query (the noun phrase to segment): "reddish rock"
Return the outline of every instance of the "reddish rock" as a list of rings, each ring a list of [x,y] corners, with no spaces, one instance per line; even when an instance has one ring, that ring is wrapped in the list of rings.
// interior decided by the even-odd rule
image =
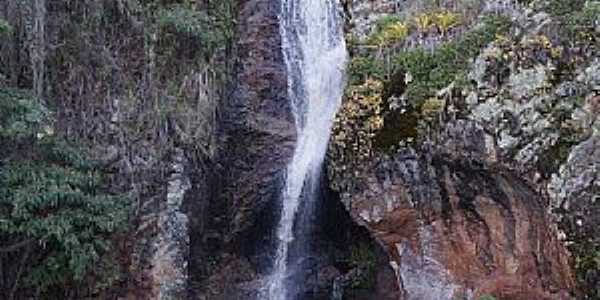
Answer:
[[[365,226],[371,234],[386,250],[390,264],[395,271],[402,292],[397,299],[475,299],[484,294],[494,295],[498,299],[564,299],[573,285],[568,253],[557,239],[557,234],[549,218],[543,197],[517,174],[503,167],[488,156],[495,151],[486,147],[484,131],[468,122],[459,121],[450,125],[437,146],[426,145],[418,152],[407,149],[392,155],[378,155],[362,173],[345,179],[355,183],[337,185],[357,187],[350,193],[342,192],[344,202],[355,220]]]

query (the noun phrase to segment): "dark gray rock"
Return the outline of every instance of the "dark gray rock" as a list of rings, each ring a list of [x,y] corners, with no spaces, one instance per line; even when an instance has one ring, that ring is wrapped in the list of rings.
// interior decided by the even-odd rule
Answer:
[[[287,95],[287,80],[286,69],[281,48],[278,17],[280,6],[280,1],[254,0],[248,0],[239,2],[239,9],[237,35],[237,63],[235,85],[231,96],[224,105],[221,131],[223,135],[221,157],[224,175],[223,181],[224,187],[222,199],[229,209],[228,229],[231,235],[228,239],[233,241],[237,235],[251,231],[259,219],[276,211],[277,207],[272,201],[279,196],[284,170],[293,152],[295,137],[295,126]]]

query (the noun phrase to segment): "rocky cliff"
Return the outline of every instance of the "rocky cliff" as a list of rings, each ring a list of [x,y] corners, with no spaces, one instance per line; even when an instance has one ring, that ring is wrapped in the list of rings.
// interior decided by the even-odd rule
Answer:
[[[209,201],[209,193],[192,194],[200,190],[208,191],[208,180],[214,157],[217,107],[230,73],[233,5],[231,1],[186,3],[178,1],[9,1],[0,3],[0,90],[30,90],[37,104],[43,105],[53,118],[48,127],[49,135],[81,150],[81,155],[95,162],[95,167],[105,180],[101,190],[126,197],[128,221],[119,225],[119,233],[108,241],[112,247],[91,246],[84,251],[92,257],[81,262],[88,271],[82,279],[66,275],[63,279],[43,277],[43,282],[34,287],[23,279],[31,274],[27,265],[21,266],[19,275],[4,277],[0,297],[8,299],[47,298],[81,299],[91,297],[105,299],[128,297],[132,299],[185,299],[190,288],[188,272],[190,231],[199,223],[197,215],[190,214]],[[18,256],[2,256],[2,270],[25,258]],[[37,216],[43,219],[58,213],[48,210],[46,205]],[[80,267],[74,259],[57,267]],[[71,241],[68,251],[75,252],[80,241]],[[66,221],[58,225],[68,227],[83,221]],[[57,258],[41,249],[39,257]],[[43,235],[38,244],[54,244]],[[95,210],[96,218],[108,218],[110,225],[112,216],[104,216]],[[10,160],[11,152],[4,152],[1,161]],[[67,213],[77,215],[78,208],[67,208]],[[9,103],[19,101],[15,98],[1,99]],[[13,234],[2,230],[2,239]],[[43,264],[30,257],[30,264]],[[10,214],[2,209],[2,220]],[[67,197],[55,201],[69,203]],[[36,165],[45,165],[37,158]],[[70,274],[61,268],[59,273]]]
[[[299,262],[309,279],[296,291],[299,299],[597,299],[600,295],[600,201],[600,121],[599,1],[520,0],[442,1],[343,0],[346,40],[351,57],[343,106],[336,117],[316,216],[301,216],[302,222],[313,222],[310,246],[315,254]],[[28,180],[11,181],[12,171],[31,165],[51,165],[50,174],[64,174],[64,181],[37,180],[49,186],[30,190],[56,192],[56,181],[69,193],[79,184],[83,164],[77,159],[75,172],[63,160],[44,162],[48,136],[80,150],[79,155],[95,162],[93,169],[103,181],[102,188],[84,184],[90,195],[123,195],[129,218],[114,230],[117,214],[107,216],[88,204],[95,217],[50,223],[52,235],[32,225],[33,230],[6,221],[24,214],[11,202],[21,191],[6,183],[0,190],[0,296],[9,299],[256,299],[273,262],[273,235],[286,168],[297,140],[288,94],[279,23],[280,2],[271,0],[209,1],[161,1],[114,0],[92,1],[6,1],[0,3],[0,181],[22,184]],[[60,237],[77,226],[102,229],[85,251],[73,251],[82,245]],[[28,219],[47,221],[57,214],[55,197],[35,197],[26,207],[41,205]],[[29,125],[36,127],[23,138],[15,139]],[[90,239],[90,231],[80,230],[75,237]],[[54,248],[79,259],[56,256]],[[53,272],[33,272],[39,265]],[[82,205],[65,209],[80,212]]]
[[[356,222],[367,228],[372,238],[384,247],[389,264],[395,271],[401,299],[470,299],[491,296],[501,299],[568,299],[570,292],[579,291],[578,298],[595,299],[599,285],[592,257],[597,257],[597,235],[586,229],[596,225],[598,156],[593,149],[597,139],[598,112],[597,107],[598,4],[593,1],[575,1],[569,5],[551,1],[484,1],[468,4],[458,1],[435,3],[380,1],[349,1],[346,6],[348,17],[347,35],[353,55],[349,85],[330,146],[328,168],[332,189],[340,193],[341,200]]]

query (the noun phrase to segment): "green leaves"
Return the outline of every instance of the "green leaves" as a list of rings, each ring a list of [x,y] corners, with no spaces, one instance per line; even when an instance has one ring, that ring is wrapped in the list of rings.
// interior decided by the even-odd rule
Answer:
[[[41,127],[49,122],[50,114],[28,91],[13,89],[0,89],[0,138],[23,138],[35,135]]]
[[[179,5],[176,5],[168,9],[164,8],[159,10],[157,13],[157,21],[160,27],[173,27],[175,31],[192,35],[199,36],[205,34],[209,21],[208,17],[204,12],[196,11],[187,7]]]
[[[0,35],[5,34],[11,33],[13,29],[12,28],[9,23],[5,20],[1,18],[0,19]]]
[[[409,72],[413,78],[413,82],[408,88],[407,92],[409,99],[419,102],[434,96],[437,90],[444,88],[464,73],[466,72],[470,62],[480,51],[484,46],[494,40],[497,34],[502,32],[506,32],[510,26],[510,21],[502,17],[496,16],[486,18],[481,26],[474,29],[455,41],[449,42],[432,51],[428,51],[423,49],[416,49],[400,53],[395,58],[395,68],[405,70]]]
[[[354,278],[353,282],[351,283],[351,287],[355,289],[368,289],[373,287],[376,281],[376,257],[374,252],[370,245],[363,243],[352,246],[350,254],[349,262],[352,267],[361,269],[362,270],[361,274],[358,278]]]
[[[32,238],[39,244],[43,244],[45,249],[53,254],[45,260],[39,261],[32,267],[29,282],[35,282],[42,289],[52,284],[53,280],[47,281],[42,278],[36,278],[35,274],[53,274],[61,281],[80,280],[93,269],[101,254],[110,249],[110,242],[105,238],[110,234],[126,229],[128,212],[126,199],[103,193],[99,174],[95,171],[78,169],[72,166],[60,166],[50,163],[19,161],[8,164],[0,170],[0,236],[18,236],[28,239]],[[55,264],[61,264],[60,268]]]
[[[156,19],[156,23],[164,35],[170,32],[189,37],[194,38],[200,43],[199,47],[209,56],[225,45],[232,34],[231,21],[227,22],[218,15],[210,15],[206,12],[196,10],[192,7],[184,5],[173,5],[158,9],[155,14]],[[234,16],[226,16],[230,19]]]
[[[51,134],[51,114],[25,91],[13,90],[0,90],[0,142],[5,145],[8,141],[22,148],[6,148],[4,157],[0,169],[0,241],[7,246],[3,250],[13,255],[30,255],[20,253],[23,247],[36,259],[26,260],[23,288],[42,291],[61,289],[66,285],[79,282],[93,274],[96,279],[101,278],[98,265],[106,262],[102,259],[112,247],[110,238],[113,234],[127,230],[129,211],[129,201],[124,197],[110,193],[105,189],[102,172],[91,162],[85,158],[85,152]],[[50,133],[40,137],[40,132]]]
[[[361,84],[369,78],[374,78],[380,80],[384,79],[384,67],[382,62],[372,57],[357,56],[352,58],[350,62],[348,74],[349,74],[349,81],[352,85],[357,84]]]
[[[386,16],[379,20],[376,27],[375,31],[369,36],[368,41],[369,44],[381,47],[390,45],[401,41],[405,39],[409,34],[410,29],[409,24],[403,21],[399,18],[395,16]]]

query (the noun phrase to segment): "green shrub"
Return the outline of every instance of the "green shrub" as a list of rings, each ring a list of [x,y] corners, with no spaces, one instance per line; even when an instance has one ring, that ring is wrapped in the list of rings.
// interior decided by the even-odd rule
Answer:
[[[588,4],[582,9],[572,12],[572,14],[568,15],[563,18],[563,22],[566,24],[567,36],[574,40],[584,40],[591,41],[598,40],[598,34],[595,30],[595,24],[600,18],[600,2],[588,2]]]
[[[17,144],[20,147],[4,149],[0,167],[0,246],[0,252],[5,253],[0,259],[5,271],[14,273],[10,281],[0,283],[0,291],[35,291],[36,298],[54,297],[66,289],[78,291],[77,284],[85,291],[93,290],[114,276],[111,271],[116,263],[107,259],[112,248],[111,237],[116,233],[127,229],[128,202],[123,196],[110,194],[104,187],[104,174],[92,162],[85,158],[84,152],[50,133],[46,127],[51,125],[49,114],[38,101],[30,97],[28,92],[15,90],[0,90],[1,144]],[[94,283],[90,285],[81,284],[93,276]]]
[[[537,8],[546,12],[555,17],[561,17],[567,15],[573,14],[575,12],[581,11],[586,1],[587,0],[571,0],[567,1],[563,0],[549,0],[545,1],[540,1],[541,6]]]
[[[369,78],[373,78],[378,80],[382,80],[385,76],[384,71],[384,66],[382,61],[378,60],[373,57],[369,56],[356,56],[351,59],[348,70],[349,81],[350,85],[361,84]]]
[[[375,283],[376,261],[376,256],[369,244],[363,243],[352,246],[349,261],[350,265],[354,267],[362,270],[360,278],[355,278],[351,284],[352,289],[368,289],[373,287]]]
[[[206,52],[211,54],[224,47],[227,43],[232,38],[234,29],[233,16],[233,3],[230,1],[215,1],[219,4],[212,4],[210,8],[206,11],[199,11],[188,5],[173,5],[158,9],[155,14],[157,24],[164,34],[168,32],[172,32],[189,37],[195,38],[201,45],[194,45],[201,48]]]
[[[378,21],[375,31],[369,36],[368,41],[369,44],[381,47],[394,44],[399,42],[406,38],[409,34],[410,29],[408,24],[404,22],[399,18],[395,16],[387,16]]]
[[[206,30],[210,21],[206,13],[179,5],[175,5],[169,8],[163,8],[157,11],[157,24],[161,27],[170,27],[178,32],[196,36],[201,36],[207,34]]]
[[[442,11],[436,14],[435,15],[434,22],[444,36],[450,29],[459,25],[461,21],[461,17],[457,14],[453,12],[449,11]]]
[[[375,32],[383,30],[383,29],[392,24],[399,23],[397,22],[402,22],[403,20],[400,16],[396,15],[387,15],[380,18],[376,21],[375,30]]]
[[[600,299],[600,291],[597,287],[597,282],[593,279],[590,280],[590,274],[598,274],[600,271],[600,244],[591,242],[578,240],[575,244],[570,247],[571,252],[575,256],[574,263],[575,275],[579,288],[588,298],[584,299]]]
[[[419,102],[434,96],[437,91],[447,86],[455,80],[465,74],[471,61],[481,50],[486,45],[494,40],[496,35],[507,31],[510,27],[510,22],[507,18],[498,16],[487,17],[482,24],[455,41],[449,42],[442,45],[433,51],[429,51],[424,49],[416,49],[400,53],[394,59],[395,69],[402,69],[410,73],[413,79],[411,84],[408,87],[407,93],[409,100]]]
[[[9,23],[5,20],[0,18],[0,35],[3,34],[12,32],[12,28]]]
[[[30,92],[16,89],[0,89],[0,138],[9,139],[18,139],[27,137],[31,137],[38,131],[40,127],[48,123],[50,117],[49,112],[34,99]]]
[[[424,13],[417,15],[414,19],[415,26],[416,26],[418,31],[422,33],[426,32],[427,31],[434,25],[435,18],[432,14],[428,13]]]
[[[431,100],[425,108],[421,106],[429,99],[435,99],[437,92],[456,81],[460,86],[464,85],[467,77],[467,71],[472,61],[487,44],[495,40],[499,34],[506,33],[510,29],[511,23],[508,18],[500,16],[490,16],[484,18],[481,24],[457,39],[443,44],[433,50],[418,48],[402,52],[392,57],[390,61],[392,66],[387,68],[383,60],[376,59],[372,56],[358,56],[353,58],[350,64],[350,86],[359,85],[369,78],[373,78],[384,81],[385,92],[382,100],[387,103],[387,98],[393,95],[399,96],[404,90],[408,100],[409,108],[400,112],[392,111],[385,115],[383,126],[375,133],[373,145],[376,149],[384,151],[390,150],[401,141],[412,143],[418,142],[418,127],[421,122],[434,120],[435,113],[441,109],[440,103]],[[411,82],[406,86],[404,73],[410,74]],[[398,74],[402,76],[387,76],[386,68],[392,70],[391,74]],[[387,105],[383,105],[383,111],[387,110]]]

